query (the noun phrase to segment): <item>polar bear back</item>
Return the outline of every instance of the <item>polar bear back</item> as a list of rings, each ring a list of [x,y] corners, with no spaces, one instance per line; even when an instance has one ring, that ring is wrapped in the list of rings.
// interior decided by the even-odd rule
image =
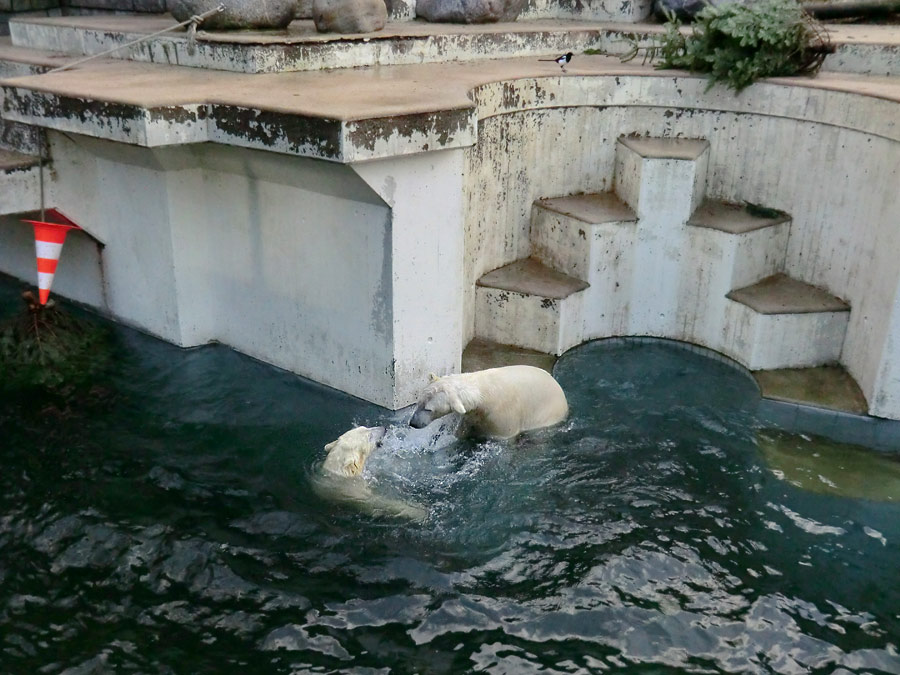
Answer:
[[[474,430],[483,435],[501,438],[509,438],[521,432],[557,424],[568,416],[568,403],[562,388],[546,370],[530,366],[517,365],[489,369],[450,377],[467,378],[466,384],[478,389],[481,401],[473,415]]]

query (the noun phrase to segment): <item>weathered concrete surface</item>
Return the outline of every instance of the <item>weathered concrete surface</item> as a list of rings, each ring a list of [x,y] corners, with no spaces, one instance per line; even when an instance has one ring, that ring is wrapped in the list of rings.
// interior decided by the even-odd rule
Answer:
[[[38,159],[33,156],[24,155],[20,153],[0,149],[0,215],[15,214],[40,208],[39,172]]]
[[[659,23],[625,23],[627,17],[609,21],[610,16],[580,17],[573,13],[529,12],[518,21],[483,25],[437,24],[408,20],[414,18],[412,5],[398,0],[387,7],[392,20],[383,31],[339,39],[319,34],[311,20],[297,20],[283,31],[199,32],[197,44],[190,45],[184,34],[168,34],[112,55],[116,58],[246,72],[278,72],[349,67],[474,60],[574,51],[579,56],[587,48],[611,55],[627,54],[633,39],[646,46],[664,31]],[[76,54],[95,54],[173,25],[171,17],[94,15],[79,17],[19,17],[10,26],[16,44],[37,49],[58,50]],[[837,51],[826,58],[823,70],[871,75],[897,75],[900,71],[900,31],[894,26],[831,25],[828,29]],[[590,14],[600,3],[572,3]]]
[[[524,294],[537,295],[552,299],[563,299],[588,287],[587,283],[579,279],[571,277],[563,273],[547,267],[533,257],[515,262],[493,271],[483,276],[478,282],[478,286],[516,292]]]
[[[850,306],[840,299],[823,290],[798,281],[783,274],[774,274],[752,285],[734,290],[729,294],[728,298],[746,305],[761,314],[791,314],[850,311]]]
[[[122,62],[93,63],[73,72],[23,78],[5,83],[7,115],[19,121],[107,139],[159,144],[159,153],[187,138],[196,141],[195,152],[210,141],[353,163],[375,159],[408,164],[407,186],[418,186],[414,162],[436,150],[469,148],[461,165],[435,167],[434,177],[448,196],[455,180],[465,207],[441,224],[464,238],[460,283],[446,289],[449,310],[441,325],[460,325],[459,334],[426,335],[427,326],[401,322],[412,334],[405,352],[411,364],[436,359],[452,370],[444,340],[460,346],[473,335],[475,281],[488,271],[530,255],[531,212],[535,199],[610,191],[614,175],[616,138],[631,134],[706,139],[709,145],[706,175],[706,193],[721,202],[765,204],[792,215],[789,239],[784,233],[784,272],[847,300],[853,307],[840,359],[863,388],[874,414],[900,417],[900,348],[893,337],[900,334],[898,238],[900,143],[900,80],[825,73],[817,78],[780,78],[757,84],[739,96],[723,90],[705,91],[705,80],[676,72],[665,73],[608,58],[583,56],[561,75],[557,66],[526,59],[258,76]],[[380,374],[355,379],[343,372],[347,387],[367,387],[390,371],[411,391],[420,373],[385,367]],[[702,331],[706,307],[699,301],[683,318],[686,334]],[[414,273],[398,306],[413,312],[422,277]],[[430,220],[433,213],[425,193],[403,227]],[[718,247],[726,233],[706,227],[691,227],[708,247]],[[708,265],[684,283],[700,287],[721,272]],[[389,181],[374,178],[367,182],[377,195],[387,194]],[[118,208],[108,204],[88,219],[110,220]],[[92,189],[86,173],[79,191],[68,194],[72,202]],[[84,147],[87,167],[99,149]],[[755,244],[765,267],[767,245]],[[170,214],[157,212],[154,223],[169,221]],[[428,352],[428,336],[441,345]],[[292,203],[303,210],[307,196]],[[124,194],[135,188],[114,183]],[[403,209],[403,198],[390,210]]]
[[[355,164],[351,168],[390,208],[390,234],[384,245],[390,250],[391,270],[384,284],[389,289],[393,351],[389,381],[392,389],[388,407],[398,409],[415,401],[421,388],[428,383],[430,373],[445,374],[458,372],[463,348],[462,302],[464,234],[460,226],[463,221],[464,155],[461,149]]]
[[[538,260],[524,259],[490,272],[477,281],[475,333],[481,338],[503,344],[511,344],[556,355],[584,341],[583,320],[585,292],[588,284],[547,267]]]
[[[513,365],[528,365],[541,368],[551,373],[558,357],[546,353],[498,343],[476,338],[470,341],[463,352],[461,368],[462,372],[472,372],[485,369]]]
[[[597,23],[548,19],[498,24],[437,24],[420,21],[394,22],[375,32],[335,36],[318,32],[313,21],[295,21],[283,32],[198,32],[196,42],[190,43],[184,33],[170,33],[112,54],[111,58],[250,73],[285,72],[359,67],[370,65],[397,65],[459,61],[474,61],[531,55],[542,55],[601,48],[605,30]],[[96,54],[173,25],[172,20],[156,17],[91,16],[54,19],[17,20],[11,24],[14,44],[40,49],[64,51],[73,55]]]
[[[219,341],[242,352],[387,407],[401,407],[415,398],[412,390],[427,381],[427,361],[458,369],[461,341],[416,338],[415,349],[407,343],[414,329],[460,334],[459,309],[435,310],[414,324],[405,313],[415,311],[407,286],[439,288],[447,269],[460,268],[461,249],[454,267],[448,244],[441,266],[425,243],[433,233],[417,219],[414,224],[391,208],[350,166],[207,144],[153,150],[76,136],[50,135],[57,180],[48,200],[104,242],[101,308],[128,324],[184,347]],[[445,191],[457,204],[455,212],[436,200],[450,218],[460,219],[460,152],[421,156],[415,173],[425,176],[425,163],[435,164],[436,182],[452,176],[456,183]],[[67,244],[67,264],[86,268],[90,262]],[[409,252],[399,244],[419,251],[419,277],[412,275]],[[67,297],[75,296],[65,278],[57,278],[53,290]],[[33,266],[32,240],[15,250]],[[445,239],[462,236],[435,218]],[[393,167],[399,189],[407,189],[400,173],[409,167]]]
[[[753,373],[762,394],[766,398],[822,407],[858,414],[865,414],[868,410],[868,405],[859,387],[850,375],[841,366],[825,366],[814,368],[771,370],[761,370]]]

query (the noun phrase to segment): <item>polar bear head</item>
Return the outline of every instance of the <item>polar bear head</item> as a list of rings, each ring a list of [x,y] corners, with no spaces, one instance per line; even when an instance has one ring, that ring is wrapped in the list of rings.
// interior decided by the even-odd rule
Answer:
[[[328,444],[324,448],[328,454],[322,468],[327,472],[342,476],[359,476],[362,472],[368,457],[374,449],[380,446],[387,430],[383,427],[370,427],[358,426],[346,432],[336,440]]]
[[[423,428],[435,420],[453,412],[460,414],[465,414],[472,411],[480,402],[480,393],[458,374],[438,378],[432,376],[433,380],[422,392],[418,399],[416,408],[410,421],[410,426],[414,428]]]

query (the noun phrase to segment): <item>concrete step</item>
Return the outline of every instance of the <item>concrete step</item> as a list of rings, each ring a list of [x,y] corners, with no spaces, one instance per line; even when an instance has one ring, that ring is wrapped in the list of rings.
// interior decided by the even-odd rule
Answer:
[[[39,157],[0,149],[0,215],[7,215],[21,213],[40,209],[40,180]]]
[[[558,355],[581,342],[583,338],[583,309],[584,291],[589,284],[553,269],[532,258],[526,258],[487,273],[476,283],[475,318],[475,334],[478,338]]]
[[[464,350],[462,356],[462,372],[471,372],[491,368],[513,365],[529,365],[540,368],[552,373],[558,357],[546,353],[514,346],[502,344],[479,338],[473,338]]]
[[[596,21],[543,19],[534,18],[505,23],[471,24],[429,23],[418,21],[389,22],[384,29],[350,41],[343,35],[318,33],[312,20],[296,20],[284,31],[259,30],[199,32],[192,43],[184,30],[159,35],[134,46],[111,53],[108,58],[250,73],[288,72],[383,65],[398,65],[524,57],[549,57],[570,51],[580,54],[589,49],[597,49],[606,31]],[[13,44],[20,47],[64,52],[73,57],[96,54],[171,27],[175,23],[170,15],[142,16],[91,15],[44,18],[16,18],[8,24]],[[548,73],[559,74],[559,67],[551,62],[546,64]],[[609,2],[617,14],[619,3]]]
[[[659,220],[659,215],[665,215],[664,221],[682,225],[698,207],[705,193],[709,148],[708,141],[701,139],[669,138],[623,136],[618,139],[616,147],[615,192],[643,219],[650,217]]]
[[[752,370],[814,367],[839,362],[850,311],[849,304],[819,288],[781,274],[776,274],[752,285],[732,291],[727,295],[728,303],[724,325],[727,345],[735,358]]]
[[[754,371],[753,375],[764,398],[841,411],[858,415],[865,415],[868,411],[868,404],[857,382],[842,366],[832,365],[813,368],[766,370]]]
[[[730,203],[706,199],[687,221],[691,248],[704,258],[715,258],[716,266],[708,266],[697,283],[716,289],[716,295],[723,295],[734,289],[748,286],[783,270],[791,224],[791,216],[782,212],[753,205]]]
[[[617,254],[628,249],[634,224],[637,220],[635,212],[611,192],[536,200],[532,205],[530,239],[532,256],[550,267],[592,284],[591,274],[595,266],[590,262],[598,256],[598,249],[607,248],[616,239],[628,240],[615,247]]]

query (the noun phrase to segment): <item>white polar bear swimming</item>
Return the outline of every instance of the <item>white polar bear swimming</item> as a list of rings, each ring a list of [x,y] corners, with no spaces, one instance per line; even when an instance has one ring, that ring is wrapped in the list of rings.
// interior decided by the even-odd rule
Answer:
[[[466,432],[474,435],[501,439],[514,437],[521,432],[557,424],[568,416],[568,403],[562,388],[546,370],[530,366],[515,365],[441,377],[433,380],[420,395],[409,426],[423,428],[435,420],[452,412],[464,415],[463,422]]]
[[[373,491],[362,474],[369,455],[382,444],[386,431],[385,427],[370,427],[358,426],[344,433],[336,440],[326,445],[324,449],[328,453],[313,481],[313,488],[317,495],[326,499],[351,504],[373,514],[403,517],[419,521],[424,520],[428,512],[420,506],[381,495]]]

